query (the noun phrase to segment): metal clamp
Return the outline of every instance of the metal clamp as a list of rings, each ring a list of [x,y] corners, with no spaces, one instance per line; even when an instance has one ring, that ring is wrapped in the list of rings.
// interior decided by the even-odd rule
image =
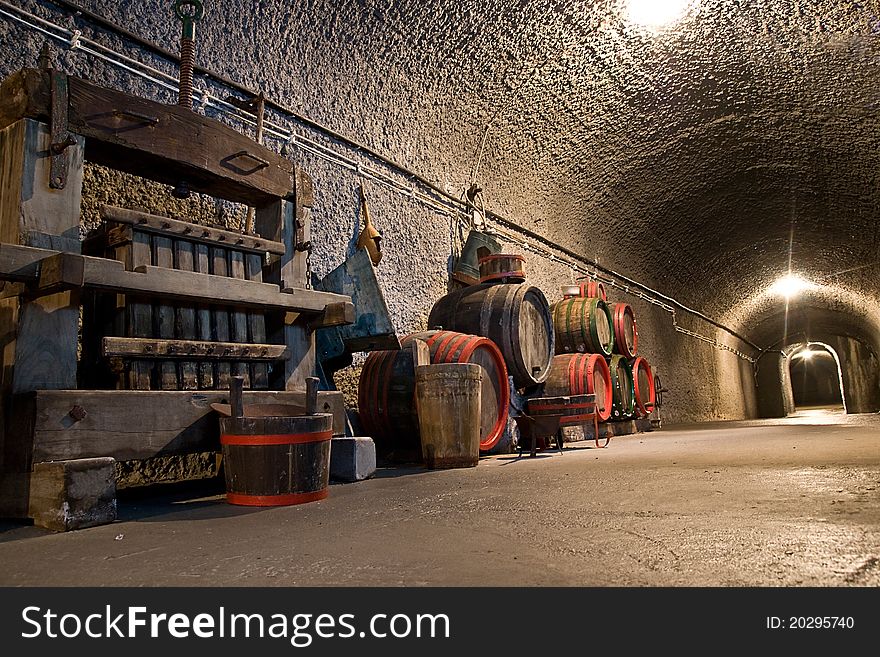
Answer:
[[[68,173],[68,158],[65,152],[67,148],[76,144],[78,140],[68,131],[68,119],[69,97],[67,75],[62,72],[52,70],[50,74],[51,107],[50,112],[50,171],[49,186],[53,189],[65,189]]]

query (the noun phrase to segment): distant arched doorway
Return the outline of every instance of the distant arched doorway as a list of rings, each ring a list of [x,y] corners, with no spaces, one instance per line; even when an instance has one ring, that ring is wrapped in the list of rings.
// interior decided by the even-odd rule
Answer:
[[[819,408],[844,412],[846,405],[839,359],[834,349],[827,344],[814,342],[791,345],[789,353],[789,372],[794,404],[797,411]]]

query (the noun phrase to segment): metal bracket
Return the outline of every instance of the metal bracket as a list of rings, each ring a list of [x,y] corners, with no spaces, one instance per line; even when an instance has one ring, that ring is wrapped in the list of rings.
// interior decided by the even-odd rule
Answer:
[[[65,189],[68,173],[68,158],[65,151],[68,147],[77,144],[76,138],[68,131],[68,111],[69,103],[68,80],[66,73],[52,70],[50,74],[51,102],[50,115],[50,173],[49,186],[53,189]]]

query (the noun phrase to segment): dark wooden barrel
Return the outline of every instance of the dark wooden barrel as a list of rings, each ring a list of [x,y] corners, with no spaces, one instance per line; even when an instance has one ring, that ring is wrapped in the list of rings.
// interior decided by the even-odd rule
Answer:
[[[614,334],[614,352],[622,355],[629,359],[633,358],[637,355],[638,345],[638,334],[633,311],[630,305],[625,303],[615,303],[611,305],[611,311]]]
[[[499,285],[481,284],[450,293],[436,302],[429,316],[429,326],[486,337],[498,345],[516,388],[527,388],[543,382],[546,378],[554,351],[553,327],[548,303],[540,289],[524,284]]]
[[[647,417],[654,410],[656,399],[655,379],[652,368],[646,359],[642,357],[637,357],[629,361],[633,374],[635,400],[637,417]]]
[[[384,454],[395,451],[421,456],[421,448],[418,417],[415,402],[415,373],[411,348],[398,350],[372,352],[367,358],[360,377],[358,393],[359,415],[363,430],[375,440],[378,450]],[[414,338],[425,341],[430,351],[432,363],[474,363],[482,366],[480,448],[484,452],[494,447],[502,437],[506,426],[509,409],[510,390],[504,360],[497,346],[486,338],[449,331],[427,331],[407,336],[401,340],[402,347],[408,347]]]
[[[251,506],[271,506],[300,504],[325,498],[328,494],[332,414],[322,414],[284,417],[232,417],[220,419],[221,442],[228,503]]]
[[[617,420],[627,419],[633,417],[635,406],[635,400],[632,370],[627,359],[620,355],[615,354],[610,359],[609,367],[611,375],[612,393],[612,407],[611,420]]]
[[[599,421],[605,421],[610,418],[612,410],[612,387],[609,367],[604,357],[600,354],[563,354],[554,356],[548,376],[542,387],[542,396],[552,397],[591,394],[595,396]]]
[[[598,298],[573,297],[556,303],[551,309],[555,338],[556,354],[573,353],[598,353],[606,356],[611,354],[614,346],[614,335],[612,329],[610,312],[605,302]]]
[[[525,281],[524,260],[523,256],[512,254],[492,254],[480,258],[478,262],[480,274],[480,283],[521,283]]]

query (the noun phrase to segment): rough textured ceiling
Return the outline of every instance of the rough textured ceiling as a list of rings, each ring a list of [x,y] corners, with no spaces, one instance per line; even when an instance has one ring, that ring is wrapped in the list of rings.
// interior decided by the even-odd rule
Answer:
[[[204,30],[216,49],[228,37],[222,73],[263,88],[317,119],[333,123],[346,113],[362,115],[360,139],[403,160],[415,170],[435,173],[422,160],[427,149],[401,146],[407,136],[386,130],[410,111],[432,126],[433,151],[443,152],[443,130],[458,132],[455,149],[473,154],[485,124],[492,122],[482,172],[490,203],[504,195],[497,179],[533,176],[554,220],[532,225],[556,239],[567,239],[589,255],[601,251],[616,267],[746,331],[763,320],[762,339],[778,333],[778,303],[756,297],[788,264],[790,238],[793,269],[831,284],[826,299],[844,290],[848,311],[877,300],[876,267],[827,279],[830,274],[878,259],[877,209],[880,204],[880,5],[877,1],[765,0],[693,0],[683,18],[656,32],[631,23],[625,2],[511,1],[507,0],[311,2],[260,1],[216,3]],[[175,49],[176,26],[147,3],[85,2],[137,32]],[[330,77],[322,89],[336,97],[335,105],[307,92],[309,68]],[[305,92],[295,102],[286,97],[281,77],[303,75]],[[264,65],[280,56],[288,68],[267,73]]]

